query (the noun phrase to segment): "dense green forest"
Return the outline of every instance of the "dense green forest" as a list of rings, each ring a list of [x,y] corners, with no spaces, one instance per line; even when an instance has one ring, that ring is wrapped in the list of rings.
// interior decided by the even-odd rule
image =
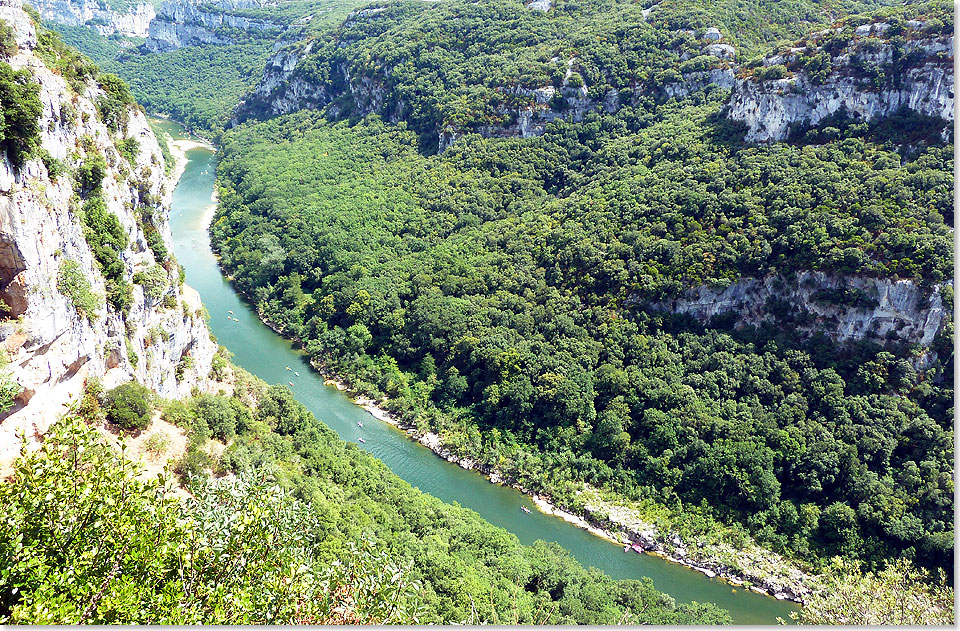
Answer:
[[[704,283],[723,285],[743,276],[790,275],[802,270],[913,279],[927,289],[952,275],[953,147],[935,134],[912,133],[943,124],[905,113],[883,123],[836,120],[794,142],[762,146],[743,145],[742,130],[721,116],[727,93],[710,87],[681,100],[640,96],[613,114],[590,113],[581,123],[553,122],[541,138],[495,138],[466,135],[441,154],[425,155],[419,132],[471,102],[489,103],[491,72],[518,82],[527,60],[554,54],[542,41],[562,20],[539,29],[505,3],[476,6],[451,2],[432,10],[463,19],[438,19],[397,3],[367,21],[347,21],[347,45],[312,57],[317,78],[351,49],[357,64],[379,64],[382,55],[397,60],[389,84],[399,94],[427,67],[437,68],[438,83],[414,89],[403,122],[388,125],[375,115],[339,123],[305,112],[239,127],[223,137],[220,210],[211,232],[224,266],[265,315],[301,340],[313,358],[424,431],[437,431],[450,447],[571,504],[582,482],[743,524],[762,542],[815,564],[837,553],[875,565],[903,555],[929,567],[950,568],[953,546],[952,356],[952,323],[943,330],[927,363],[908,345],[837,344],[824,334],[805,339],[782,328],[735,329],[732,322],[700,323],[645,310],[642,305]],[[578,50],[588,86],[594,79],[588,60],[620,63],[623,54]],[[639,29],[641,49],[653,56],[665,34]],[[633,77],[656,67],[650,57],[623,62]],[[805,317],[784,306],[780,326],[792,327]],[[475,44],[487,47],[496,60],[462,53]],[[462,26],[471,15],[479,27]],[[950,287],[942,291],[952,310]]]
[[[280,25],[281,32],[239,31],[234,29],[227,33],[232,43],[225,45],[190,46],[166,52],[149,52],[142,48],[143,40],[119,35],[103,36],[90,28],[48,23],[69,44],[88,56],[102,68],[118,75],[127,81],[137,101],[152,113],[167,115],[184,124],[199,135],[214,140],[219,137],[240,100],[260,77],[276,38],[294,39],[342,21],[352,9],[362,4],[366,0],[293,0],[274,6],[229,10],[230,14],[270,20]],[[205,10],[224,12],[216,6],[205,5]]]
[[[929,349],[904,343],[837,343],[828,332],[798,335],[812,316],[790,304],[768,303],[777,323],[740,328],[734,315],[702,323],[646,307],[699,285],[725,287],[739,278],[777,276],[789,281],[802,271],[911,280],[928,295],[953,274],[953,126],[905,111],[871,123],[838,114],[780,144],[745,145],[743,128],[723,116],[729,93],[712,86],[670,99],[663,88],[697,72],[731,63],[703,52],[705,28],[716,27],[736,48],[740,74],[775,78],[819,62],[804,54],[787,66],[760,69],[760,54],[787,49],[810,31],[836,25],[833,41],[845,45],[857,25],[875,18],[893,23],[894,64],[906,63],[901,27],[907,19],[923,18],[930,33],[953,31],[952,8],[944,3],[840,2],[750,2],[559,0],[545,13],[511,0],[433,2],[388,1],[346,17],[355,5],[306,2],[239,11],[253,17],[277,17],[290,27],[290,50],[313,46],[295,75],[331,93],[331,107],[225,128],[239,98],[256,82],[273,42],[265,37],[223,47],[199,47],[152,55],[83,32],[72,39],[132,83],[132,92],[152,110],[170,114],[221,143],[219,210],[211,231],[223,267],[264,316],[302,343],[314,360],[422,431],[436,431],[448,447],[576,510],[581,485],[667,507],[695,531],[717,521],[745,528],[760,542],[822,571],[836,554],[878,572],[893,560],[953,571],[953,323],[948,321]],[[550,107],[562,112],[582,86],[594,105],[613,93],[617,107],[588,112],[579,122],[552,121],[538,138],[486,138],[475,132],[507,129],[541,86],[558,88]],[[276,461],[241,434],[222,462]],[[828,291],[817,298],[827,304],[870,306],[872,298]],[[299,473],[283,479],[301,501],[313,497]],[[896,67],[859,69],[898,82]],[[458,139],[441,153],[438,135],[453,129]],[[952,316],[952,285],[938,289]]]
[[[181,624],[320,623],[584,623],[718,624],[730,621],[728,614],[711,605],[679,605],[654,589],[649,579],[615,581],[595,570],[586,570],[555,544],[520,545],[514,536],[481,520],[474,512],[446,504],[412,488],[370,455],[342,441],[294,400],[286,387],[270,387],[248,376],[238,375],[234,397],[207,395],[163,404],[163,417],[187,430],[191,442],[175,469],[191,493],[175,495],[171,477],[146,478],[92,428],[107,420],[145,428],[153,414],[152,394],[132,383],[106,393],[92,380],[74,412],[51,428],[39,450],[23,453],[10,483],[0,485],[0,619],[7,623]],[[211,436],[231,443],[219,458],[213,461],[204,447]],[[209,466],[231,477],[206,477]],[[139,418],[127,418],[134,407]]]

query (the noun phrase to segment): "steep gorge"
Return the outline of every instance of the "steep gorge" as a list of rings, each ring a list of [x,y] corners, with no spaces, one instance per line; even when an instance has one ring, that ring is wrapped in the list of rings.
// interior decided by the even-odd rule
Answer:
[[[11,377],[23,388],[16,405],[3,420],[0,460],[9,460],[19,449],[18,430],[30,436],[46,427],[76,399],[87,377],[101,377],[106,388],[135,378],[164,397],[186,396],[195,386],[204,387],[217,346],[207,330],[199,295],[181,282],[178,265],[170,255],[171,241],[167,220],[172,186],[160,147],[143,114],[135,105],[125,106],[113,130],[104,119],[106,87],[89,78],[73,86],[38,57],[36,28],[17,0],[1,0],[0,17],[13,27],[19,50],[4,61],[16,69],[26,69],[39,88],[41,111],[38,121],[40,132],[38,151],[19,166],[6,154],[0,164],[0,288],[10,310],[0,328]],[[98,261],[98,247],[90,243],[91,232],[83,217],[101,211],[115,217],[125,245],[118,253],[120,275],[109,278]],[[99,178],[99,202],[91,202],[79,181]],[[105,298],[116,285],[126,289],[125,308],[118,308]]]

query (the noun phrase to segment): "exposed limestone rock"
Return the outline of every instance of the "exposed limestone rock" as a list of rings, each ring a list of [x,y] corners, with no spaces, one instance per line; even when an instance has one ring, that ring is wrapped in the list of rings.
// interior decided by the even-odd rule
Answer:
[[[129,108],[127,124],[114,136],[99,119],[94,103],[103,91],[91,80],[80,97],[71,93],[64,79],[24,47],[7,61],[16,69],[28,69],[40,86],[42,148],[66,165],[68,171],[54,180],[40,159],[31,159],[17,170],[3,153],[0,159],[0,293],[14,299],[18,320],[0,321],[0,339],[11,361],[8,371],[28,394],[0,423],[0,460],[19,449],[16,430],[43,431],[81,391],[86,376],[99,376],[107,388],[135,378],[164,397],[185,396],[193,386],[205,387],[216,345],[210,338],[196,293],[179,283],[177,267],[170,261],[162,262],[167,282],[160,295],[149,295],[133,280],[136,273],[158,266],[138,217],[150,211],[157,231],[171,250],[167,206],[172,185],[166,178],[161,150],[142,112]],[[119,219],[129,244],[120,255],[125,280],[133,286],[131,306],[126,316],[105,305],[106,284],[84,235],[82,220],[75,214],[79,203],[71,175],[94,152],[107,160],[101,195],[109,211]],[[101,305],[85,316],[57,285],[62,267],[69,260],[101,298]],[[114,144],[123,138],[136,138],[139,147],[132,162],[126,161]],[[16,29],[31,21],[12,21]]]
[[[147,37],[149,24],[155,15],[154,6],[148,2],[141,2],[132,5],[124,12],[118,12],[104,7],[99,0],[35,0],[34,4],[43,19],[72,26],[89,26],[105,36],[117,33],[132,37]]]
[[[545,12],[549,11],[552,5],[552,0],[534,0],[526,5],[528,9],[535,10]]]
[[[706,31],[702,39],[710,40],[714,41],[718,41],[722,39],[722,35],[720,31],[715,27],[709,27]]]
[[[788,280],[777,276],[741,279],[724,288],[705,286],[690,289],[677,299],[649,304],[644,308],[691,315],[703,322],[724,314],[736,314],[738,326],[757,326],[765,321],[776,322],[775,316],[771,313],[770,300],[789,304],[797,316],[807,314],[792,326],[799,334],[821,332],[838,341],[855,340],[869,340],[883,344],[890,342],[929,346],[949,317],[938,287],[926,292],[912,281],[828,275],[822,272],[805,271]],[[859,304],[839,304],[835,301],[838,291],[857,296]]]
[[[0,0],[0,20],[4,20],[10,25],[13,30],[15,40],[19,48],[30,50],[34,49],[37,43],[37,39],[36,30],[31,19],[22,9],[23,4],[21,0]]]
[[[276,3],[262,3],[249,0],[217,0],[213,2],[198,2],[191,0],[173,0],[164,3],[149,27],[149,38],[145,43],[145,48],[153,52],[163,52],[183,47],[210,44],[226,44],[231,41],[228,37],[216,31],[222,27],[243,30],[269,31],[280,28],[279,24],[266,20],[255,19],[240,15],[234,15],[228,12],[239,9],[275,5]]]
[[[703,49],[704,54],[712,55],[721,59],[728,60],[734,59],[736,55],[736,51],[733,46],[726,44],[710,44]]]
[[[907,38],[896,57],[893,43],[871,38],[869,46],[855,39],[848,47],[831,58],[831,71],[826,78],[815,79],[806,70],[798,69],[802,55],[822,52],[817,46],[792,48],[788,55],[775,55],[764,60],[764,66],[784,64],[789,68],[797,68],[792,77],[760,82],[754,79],[739,80],[730,103],[729,117],[747,124],[747,141],[776,141],[786,139],[793,129],[814,125],[828,116],[844,110],[848,115],[865,120],[888,116],[903,108],[952,122],[954,105],[953,36]],[[861,36],[884,33],[890,28],[887,24],[875,23],[858,27],[854,32]],[[885,79],[881,85],[860,70],[874,66],[885,68]]]

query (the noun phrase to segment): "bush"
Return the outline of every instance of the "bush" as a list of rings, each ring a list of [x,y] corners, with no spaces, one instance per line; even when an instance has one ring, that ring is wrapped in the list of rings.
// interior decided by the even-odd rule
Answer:
[[[133,279],[134,283],[142,285],[145,293],[148,297],[154,300],[159,300],[165,293],[167,286],[167,276],[163,267],[157,264],[153,264],[144,270],[135,273]]]
[[[39,97],[39,85],[34,81],[31,73],[27,70],[14,71],[10,65],[0,61],[0,121],[4,121],[0,128],[0,150],[5,151],[14,166],[20,167],[39,144],[40,127],[38,122],[42,109]]]
[[[222,441],[228,441],[236,435],[237,429],[237,408],[231,404],[231,400],[227,397],[205,394],[193,400],[191,404],[191,408],[196,418],[204,420],[215,438]]]
[[[8,374],[0,374],[0,414],[4,413],[13,407],[15,399],[24,388],[18,383]]]
[[[143,430],[149,425],[152,408],[152,393],[148,388],[136,382],[128,382],[110,390],[106,396],[107,420],[124,429],[131,430]]]
[[[70,300],[79,315],[87,317],[91,322],[96,316],[96,312],[103,303],[103,298],[92,290],[91,284],[84,274],[77,262],[72,260],[66,260],[59,266],[57,278],[57,289]]]

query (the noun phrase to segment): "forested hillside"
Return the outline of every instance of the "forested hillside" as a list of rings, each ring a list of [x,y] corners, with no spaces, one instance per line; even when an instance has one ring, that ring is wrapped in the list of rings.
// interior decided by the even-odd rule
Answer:
[[[953,549],[952,343],[953,193],[952,122],[904,109],[885,117],[859,118],[838,112],[785,143],[746,144],[744,127],[725,116],[730,91],[704,81],[685,90],[639,90],[727,64],[717,56],[697,57],[707,26],[722,22],[727,40],[745,46],[772,36],[797,36],[805,9],[795,4],[776,28],[745,21],[719,7],[689,13],[690,23],[658,6],[645,17],[635,5],[558,3],[545,14],[512,2],[434,4],[390,3],[357,13],[324,42],[319,36],[287,81],[318,88],[309,106],[326,109],[242,124],[223,138],[221,206],[212,233],[225,268],[266,317],[301,341],[317,362],[378,399],[420,431],[436,431],[449,448],[574,507],[584,482],[624,497],[667,505],[694,536],[714,520],[744,525],[759,541],[816,566],[835,554],[879,567],[898,556],[950,572]],[[758,307],[768,318],[740,322],[735,311],[703,322],[663,307],[689,289],[727,286],[741,279],[772,278],[786,285],[811,270],[833,284],[804,288],[826,317],[774,297]],[[551,85],[598,97],[620,89],[615,108],[598,98],[575,116],[550,120],[539,137],[495,137],[522,89]],[[911,31],[936,39],[953,30],[947,5],[929,4],[889,9],[842,21],[835,31],[853,39],[860,24],[903,25],[879,45],[901,46]],[[856,310],[865,320],[890,318],[890,292],[906,291],[926,305],[915,317],[934,323],[930,339],[890,334],[841,341],[842,316]],[[433,133],[451,123],[459,128],[446,150]],[[880,279],[893,289],[862,290],[865,279]]]
[[[0,622],[39,624],[265,624],[581,623],[723,624],[730,616],[712,605],[677,605],[645,580],[613,581],[596,570],[586,570],[555,544],[520,545],[514,536],[485,522],[472,511],[451,506],[415,490],[354,445],[346,445],[298,403],[286,388],[268,386],[235,370],[234,397],[207,395],[163,403],[163,418],[186,430],[190,442],[174,469],[190,493],[179,493],[169,477],[146,475],[95,430],[105,422],[111,431],[148,428],[157,401],[144,387],[129,383],[106,393],[92,380],[76,411],[50,429],[39,451],[22,454],[11,481],[0,485]],[[231,444],[219,457],[210,457],[210,438]],[[168,440],[147,445],[161,456],[170,448]],[[211,466],[218,477],[206,477]]]
[[[267,21],[278,26],[269,30],[243,29],[224,26],[209,30],[210,43],[192,42],[186,45],[155,50],[143,39],[117,35],[103,36],[93,29],[50,22],[49,26],[59,32],[66,42],[92,58],[99,66],[122,77],[127,82],[138,101],[152,113],[169,115],[205,137],[217,139],[241,98],[258,81],[272,46],[278,40],[297,39],[312,31],[343,20],[351,9],[363,4],[363,0],[292,0],[260,7],[256,3],[234,2],[205,4],[181,0],[184,6],[197,6],[209,11],[210,15]],[[187,24],[182,28],[191,29],[193,25]]]
[[[125,84],[71,49],[15,3],[0,3],[0,204],[3,313],[0,322],[0,624],[476,623],[545,624],[724,624],[731,616],[713,604],[678,604],[647,579],[615,581],[598,570],[584,568],[556,544],[521,545],[517,538],[467,510],[419,492],[355,445],[344,443],[280,386],[271,387],[234,367],[205,324],[208,317],[173,256],[168,222],[170,182],[161,148]]]

